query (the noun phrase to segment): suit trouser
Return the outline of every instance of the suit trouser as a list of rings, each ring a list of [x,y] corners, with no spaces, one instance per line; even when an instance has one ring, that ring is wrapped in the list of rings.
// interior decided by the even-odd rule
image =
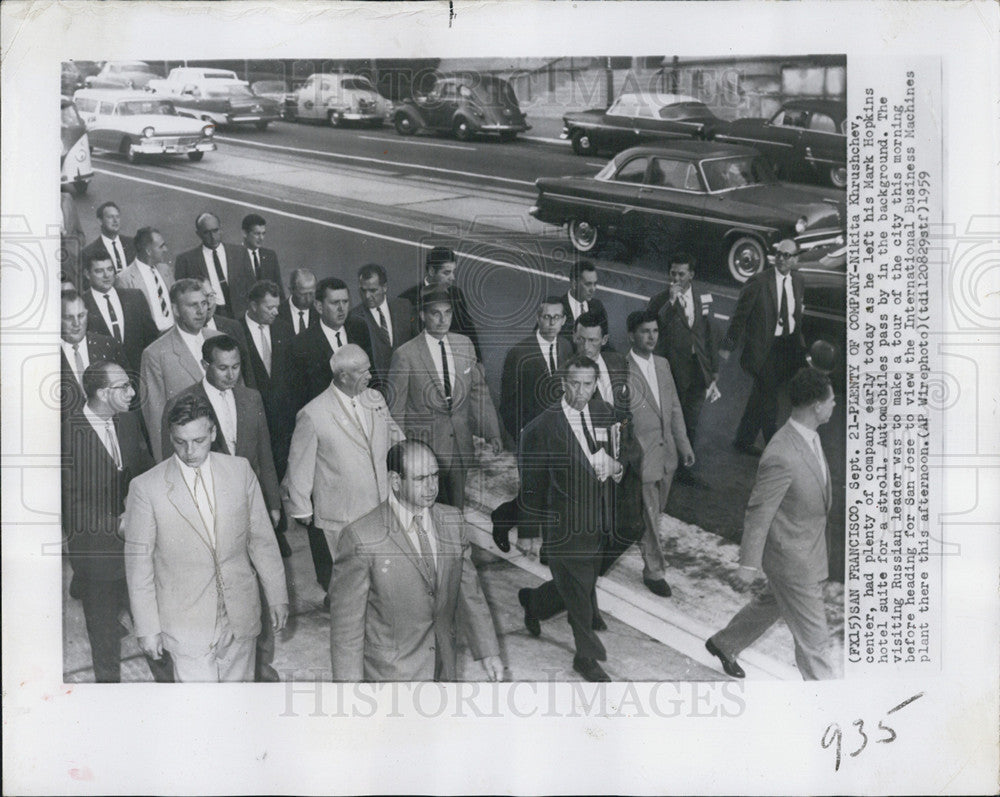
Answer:
[[[314,524],[310,524],[307,529],[307,534],[312,558],[316,575],[317,582],[324,592],[328,592],[333,568],[333,559],[340,533],[342,527],[334,529],[330,528],[319,528]]]
[[[666,567],[665,558],[661,548],[658,532],[660,518],[666,506],[674,473],[670,473],[659,481],[642,482],[642,495],[644,530],[640,545],[643,561],[643,579],[658,580],[664,578]]]
[[[220,604],[213,641],[208,651],[200,655],[193,656],[172,651],[174,665],[175,677],[178,682],[247,682],[253,680],[256,637],[225,640],[233,632],[224,607]]]
[[[600,553],[576,555],[549,552],[549,565],[553,579],[529,591],[526,610],[532,616],[541,620],[548,619],[564,610],[568,612],[568,620],[573,632],[577,656],[603,660],[607,658],[605,647],[592,627],[595,617],[599,616],[596,595],[596,584],[602,559]]]
[[[690,378],[685,389],[678,391],[688,439],[693,448],[695,441],[695,435],[699,418],[705,401],[705,392],[707,388],[701,368],[696,356],[692,354],[689,368]]]
[[[270,616],[270,609],[263,586],[258,580],[259,591],[261,606],[261,631],[256,640],[256,645],[254,671],[254,680],[259,682],[262,668],[266,666],[270,666],[273,662],[275,651],[275,636]]]
[[[714,635],[712,641],[720,651],[733,658],[763,634],[780,618],[784,619],[794,637],[796,662],[804,680],[831,679],[833,675],[826,654],[829,636],[822,593],[822,582],[799,583],[769,577],[768,585],[737,613],[725,628]]]
[[[788,336],[775,338],[761,371],[754,378],[753,388],[749,397],[737,430],[735,441],[738,445],[747,446],[754,444],[758,431],[762,431],[766,445],[776,431],[779,400],[779,393],[787,388],[787,383],[805,361],[796,336]]]

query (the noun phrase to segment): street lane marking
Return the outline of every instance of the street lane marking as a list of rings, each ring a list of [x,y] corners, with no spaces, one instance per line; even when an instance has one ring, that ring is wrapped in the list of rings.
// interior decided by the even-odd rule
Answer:
[[[433,142],[416,141],[401,137],[393,138],[368,135],[358,135],[357,138],[369,140],[380,141],[396,144],[404,144],[451,149],[457,149],[471,151],[477,151],[476,147],[454,144],[437,143]]]
[[[285,151],[300,154],[309,154],[355,161],[373,163],[392,166],[398,168],[409,168],[435,172],[503,182],[534,187],[534,181],[528,181],[438,167],[416,164],[411,164],[375,158],[279,145],[248,141],[219,136],[215,136],[215,140],[234,143],[238,145]]]

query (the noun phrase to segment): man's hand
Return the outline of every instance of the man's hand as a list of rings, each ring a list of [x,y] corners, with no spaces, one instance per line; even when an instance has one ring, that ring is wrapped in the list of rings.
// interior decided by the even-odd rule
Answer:
[[[529,556],[538,557],[541,542],[539,537],[527,538],[523,539],[519,537],[515,542],[515,547],[524,555]]]
[[[504,680],[503,675],[504,666],[499,656],[489,656],[481,660],[487,675],[488,680],[494,682],[499,682]]]
[[[488,439],[487,443],[491,446],[492,452],[494,456],[498,455],[503,451],[502,442],[499,437]]]
[[[163,657],[162,634],[158,633],[154,635],[144,636],[138,637],[138,643],[143,654],[155,660],[159,660]]]
[[[669,297],[671,302],[675,301],[682,292],[681,287],[679,283],[671,283],[669,286]]]
[[[683,464],[686,468],[690,468],[694,466],[696,459],[693,451],[689,445],[686,449],[682,450],[682,460]]]
[[[713,380],[706,390],[706,399],[709,403],[713,403],[719,399],[722,395],[717,386],[717,380]]]
[[[735,589],[739,592],[744,592],[756,581],[762,576],[761,572],[757,569],[741,565],[736,572],[735,577],[736,582]]]
[[[615,460],[604,450],[600,449],[593,457],[595,471],[600,481],[602,482],[616,475],[621,465]]]
[[[289,613],[289,605],[286,603],[270,606],[270,614],[272,627],[275,632],[281,631],[286,625]]]
[[[294,518],[298,523],[307,528],[311,526],[313,522],[313,515],[307,515],[309,516],[297,517]]]
[[[278,524],[280,523],[281,513],[279,509],[269,510],[269,513],[273,527],[277,528]]]

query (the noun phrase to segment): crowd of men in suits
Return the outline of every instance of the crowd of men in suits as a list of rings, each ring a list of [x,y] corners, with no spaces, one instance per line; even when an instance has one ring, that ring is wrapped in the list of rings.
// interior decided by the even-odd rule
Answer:
[[[543,621],[565,610],[576,642],[573,667],[587,680],[608,681],[595,583],[630,545],[639,544],[644,585],[658,597],[671,597],[659,525],[675,476],[699,487],[693,444],[702,404],[718,399],[718,358],[742,343],[742,365],[755,381],[734,446],[760,456],[754,440],[761,430],[767,447],[748,510],[740,572],[768,574],[771,592],[750,605],[706,645],[731,676],[743,677],[735,656],[781,615],[792,629],[803,677],[824,677],[821,579],[826,578],[824,524],[830,498],[829,472],[814,430],[832,411],[832,389],[817,364],[805,366],[801,281],[794,272],[795,243],[781,242],[774,264],[744,287],[720,351],[712,334],[710,295],[694,292],[694,262],[682,253],[671,260],[669,288],[627,317],[628,353],[609,347],[610,319],[596,293],[598,269],[586,260],[574,265],[569,292],[540,300],[533,332],[510,348],[503,365],[498,412],[487,386],[476,324],[455,278],[458,259],[444,246],[427,253],[423,281],[391,299],[385,268],[372,262],[357,270],[356,305],[344,280],[292,269],[285,295],[277,253],[265,247],[266,219],[254,213],[242,219],[242,244],[225,243],[219,217],[206,211],[194,219],[199,245],[179,254],[171,267],[163,234],[150,226],[122,236],[120,208],[108,201],[96,209],[101,234],[81,251],[79,270],[62,292],[63,515],[73,597],[82,601],[96,681],[120,680],[120,640],[131,626],[156,681],[274,680],[274,636],[288,622],[288,592],[282,558],[292,555],[286,536],[290,518],[306,529],[315,575],[331,617],[331,663],[335,680],[453,680],[456,676],[456,633],[461,630],[491,680],[504,678],[493,621],[473,564],[464,517],[466,475],[476,464],[475,437],[499,453],[507,439],[518,451],[520,494],[494,512],[494,541],[506,552],[515,527],[518,547],[548,563],[553,580],[518,594],[528,632],[538,637]],[[792,419],[778,431],[778,395],[790,395]]]

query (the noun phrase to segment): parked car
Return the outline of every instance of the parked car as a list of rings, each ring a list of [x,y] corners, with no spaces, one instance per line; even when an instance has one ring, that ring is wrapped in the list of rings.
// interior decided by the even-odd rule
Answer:
[[[846,188],[847,182],[845,121],[847,103],[833,100],[790,100],[770,119],[750,118],[735,120],[716,132],[716,140],[753,146],[767,156],[782,179],[818,181],[840,188]]]
[[[231,70],[195,67],[177,67],[170,70],[166,78],[157,78],[150,81],[148,85],[149,89],[166,93],[178,93],[188,84],[199,84],[209,80],[238,81],[238,75]]]
[[[284,119],[286,115],[285,108],[285,101],[287,93],[287,89],[285,81],[281,80],[259,80],[250,84],[250,89],[255,95],[272,100],[279,104],[279,115]]]
[[[472,73],[434,75],[431,83],[422,87],[427,89],[426,93],[415,92],[412,98],[405,100],[395,112],[393,119],[396,131],[401,135],[411,135],[420,130],[451,133],[459,140],[467,140],[478,133],[498,134],[502,141],[513,141],[517,134],[531,128],[520,108],[514,90],[506,80],[492,76]]]
[[[161,76],[144,61],[109,61],[104,63],[100,71],[96,75],[85,77],[85,84],[87,88],[145,89],[149,82]]]
[[[844,238],[846,221],[844,192],[818,187],[789,185],[776,180],[766,159],[751,148],[692,140],[661,147],[638,147],[621,152],[596,175],[537,179],[538,197],[529,214],[541,221],[566,226],[572,245],[581,253],[591,252],[606,238],[616,238],[633,247],[650,239],[672,251],[680,249],[694,252],[702,263],[724,267],[735,281],[742,284],[766,265],[766,254],[774,242],[792,236],[803,249]]]
[[[821,338],[835,347],[837,363],[843,363],[846,350],[846,275],[847,245],[834,243],[813,248],[800,255],[797,270],[802,275],[804,287],[803,300],[803,334],[808,345]],[[839,392],[845,388],[842,383],[843,373],[838,367],[834,372],[835,387]]]
[[[75,91],[85,86],[85,77],[75,63],[63,61],[61,65],[61,73],[60,88],[62,96],[71,97]]]
[[[608,109],[594,109],[567,114],[563,119],[564,125],[561,138],[570,140],[575,152],[580,155],[593,155],[601,151],[616,153],[627,148],[646,144],[655,145],[692,137],[709,138],[715,127],[722,123],[705,104],[690,95],[649,93],[622,93]]]
[[[273,100],[255,95],[244,81],[225,79],[203,79],[179,86],[176,92],[157,86],[156,93],[169,96],[179,114],[223,126],[251,124],[262,130],[267,129],[269,123],[281,119],[281,105]]]
[[[214,125],[179,115],[170,99],[146,92],[86,89],[77,92],[73,100],[85,123],[92,148],[120,153],[133,163],[147,155],[186,154],[191,161],[201,161],[205,152],[217,149],[213,140]]]
[[[347,122],[360,122],[375,127],[381,126],[391,111],[391,103],[379,93],[368,77],[351,74],[317,74],[312,75],[297,89],[285,98],[285,116],[291,120],[313,120],[325,122],[335,128]]]
[[[65,96],[61,98],[61,137],[62,151],[60,164],[61,168],[61,186],[72,186],[76,195],[81,196],[85,194],[94,175],[90,155],[90,146],[85,123],[79,114],[72,100]]]

